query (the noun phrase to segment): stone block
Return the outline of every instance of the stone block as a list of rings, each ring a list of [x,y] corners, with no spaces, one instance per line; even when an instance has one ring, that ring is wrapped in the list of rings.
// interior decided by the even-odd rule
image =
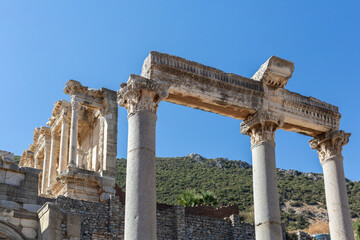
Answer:
[[[5,184],[15,185],[16,186],[20,186],[21,183],[25,178],[24,174],[16,172],[8,171],[6,173],[5,180]]]
[[[16,218],[8,216],[0,216],[0,220],[11,224],[17,227],[20,226],[20,219],[18,218]]]
[[[68,214],[67,217],[67,222],[66,226],[67,230],[67,235],[71,238],[81,239],[80,238],[80,233],[82,220],[80,215],[74,214]]]
[[[32,229],[37,229],[38,225],[38,224],[37,220],[29,219],[21,219],[21,221],[20,222],[23,227],[34,228]]]
[[[6,217],[4,216],[13,217],[14,215],[14,211],[9,209],[1,208],[0,209],[0,216]]]
[[[0,169],[0,183],[5,183],[6,170],[2,169]]]
[[[25,209],[31,212],[36,212],[42,207],[41,205],[33,204],[23,204],[23,209]]]
[[[21,208],[21,205],[20,204],[13,201],[1,200],[0,201],[0,207],[6,208],[9,209],[17,210]]]
[[[30,228],[24,228],[23,227],[22,232],[27,238],[32,238],[32,239],[36,238],[37,234],[37,233],[34,229]]]
[[[3,160],[9,162],[14,162],[14,153],[9,152],[0,150],[0,155]]]
[[[23,210],[15,210],[14,213],[14,217],[20,218],[23,219],[21,218],[30,219],[34,219],[34,220],[38,218],[38,217],[37,213],[33,212],[30,212],[26,210],[22,209]]]
[[[19,226],[20,224],[20,218],[10,217],[9,222],[10,223],[16,226]]]

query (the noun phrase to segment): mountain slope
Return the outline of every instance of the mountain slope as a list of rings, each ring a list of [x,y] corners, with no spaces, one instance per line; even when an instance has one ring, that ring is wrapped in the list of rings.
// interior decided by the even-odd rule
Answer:
[[[184,189],[194,189],[202,191],[210,190],[216,194],[220,205],[238,204],[240,211],[248,212],[252,212],[252,204],[253,200],[252,191],[252,170],[250,164],[240,161],[234,161],[222,158],[211,159],[207,159],[195,154],[191,154],[185,157],[165,158],[157,158],[157,194],[158,202],[170,204],[176,204],[176,198]],[[306,228],[312,222],[326,220],[325,196],[322,175],[313,173],[303,173],[293,170],[282,170],[278,169],[278,176],[279,194],[282,213],[282,221],[291,229],[299,229]],[[347,181],[347,185],[352,216],[357,218],[360,213],[360,182]],[[126,159],[118,159],[117,166],[117,177],[116,181],[119,186],[125,188]]]

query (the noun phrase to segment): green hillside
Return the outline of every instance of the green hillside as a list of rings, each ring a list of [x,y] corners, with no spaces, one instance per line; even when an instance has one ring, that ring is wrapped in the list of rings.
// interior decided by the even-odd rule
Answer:
[[[209,190],[215,193],[218,199],[219,205],[227,205],[235,203],[239,205],[239,208],[245,217],[251,216],[247,220],[251,220],[252,204],[253,200],[252,193],[252,172],[251,165],[241,161],[233,161],[221,158],[213,159],[207,159],[195,154],[191,154],[187,157],[165,158],[157,158],[157,194],[158,202],[170,204],[176,204],[177,196],[182,193],[185,189],[193,189],[201,191],[205,191]],[[278,178],[280,201],[282,212],[282,220],[290,230],[301,229],[306,228],[310,222],[324,220],[325,216],[321,215],[325,208],[325,197],[322,175],[313,173],[303,173],[292,170],[278,170]],[[360,182],[347,181],[347,184],[352,217],[356,218],[360,213]],[[125,188],[126,159],[118,159],[117,166],[117,176],[116,181],[119,186]]]

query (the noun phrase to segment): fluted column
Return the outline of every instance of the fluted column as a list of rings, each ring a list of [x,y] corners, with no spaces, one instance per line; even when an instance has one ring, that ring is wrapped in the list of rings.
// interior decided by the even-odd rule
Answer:
[[[331,239],[340,240],[353,240],[354,237],[350,212],[347,194],[344,172],[343,164],[342,147],[348,143],[351,134],[343,131],[336,130],[332,130],[310,140],[310,147],[318,151],[319,158],[323,169],[324,180],[326,199],[327,208],[329,219],[329,223]]]
[[[128,111],[128,144],[127,161],[126,184],[125,225],[125,240],[156,240],[156,181],[155,155],[156,111],[159,103],[161,99],[167,96],[166,90],[153,81],[139,76],[131,75],[127,83],[121,85],[121,89],[118,92],[118,101],[119,105],[125,107]]]
[[[260,110],[253,115],[249,117],[241,123],[241,133],[250,136],[251,140],[252,159],[253,169],[253,185],[254,203],[255,229],[256,239],[261,240],[278,240],[282,239],[282,233],[280,213],[278,192],[275,153],[275,132],[283,123],[283,117],[263,110]]]
[[[59,167],[58,172],[60,173],[64,171],[66,167],[68,152],[68,131],[69,125],[68,121],[67,116],[63,116],[61,130],[60,144],[59,163]]]
[[[77,147],[78,127],[78,114],[80,106],[80,104],[73,95],[71,97],[72,114],[71,121],[70,136],[69,162],[69,166],[73,167],[77,166],[75,164],[77,156]]]

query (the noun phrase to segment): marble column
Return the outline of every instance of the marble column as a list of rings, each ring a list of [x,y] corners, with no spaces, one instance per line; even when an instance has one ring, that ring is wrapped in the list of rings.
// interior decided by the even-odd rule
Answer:
[[[342,240],[353,240],[354,236],[348,200],[345,180],[343,164],[342,147],[348,143],[351,134],[343,131],[336,130],[332,130],[310,140],[310,147],[318,151],[319,158],[323,169],[324,180],[326,200],[328,214],[331,239]]]
[[[125,240],[154,240],[157,238],[156,231],[156,183],[155,152],[156,110],[161,99],[167,96],[167,92],[159,85],[155,82],[139,76],[132,75],[126,85],[122,83],[121,88],[118,92],[118,101],[119,105],[125,107],[128,111],[128,146],[127,161],[126,184],[125,224]]]
[[[78,114],[80,106],[80,104],[73,95],[71,97],[72,114],[71,119],[70,137],[69,158],[69,163],[68,165],[72,167],[74,167],[77,165],[75,164],[77,157],[77,148],[78,128]]]
[[[283,123],[283,117],[263,110],[258,110],[254,115],[250,116],[241,123],[241,133],[250,136],[251,140],[252,159],[253,169],[253,185],[254,203],[255,229],[256,239],[263,240],[277,240],[282,239],[282,231],[280,213],[278,192],[275,153],[275,132]]]
[[[60,144],[59,163],[59,167],[58,172],[60,173],[64,171],[67,165],[68,147],[68,140],[69,142],[68,135],[69,128],[68,117],[65,115],[63,115],[61,130]]]
[[[34,167],[32,168],[38,168],[38,155],[37,153],[34,157],[35,161],[34,159]]]
[[[51,131],[51,138],[50,151],[49,164],[48,173],[47,188],[49,188],[53,179],[53,178],[56,174],[56,137],[56,133],[53,131]]]
[[[50,143],[51,145],[50,134],[48,136],[47,133],[45,137],[44,152],[43,167],[42,172],[41,194],[45,194],[47,189],[47,181],[49,173],[48,174],[49,168],[50,154],[51,148]]]

